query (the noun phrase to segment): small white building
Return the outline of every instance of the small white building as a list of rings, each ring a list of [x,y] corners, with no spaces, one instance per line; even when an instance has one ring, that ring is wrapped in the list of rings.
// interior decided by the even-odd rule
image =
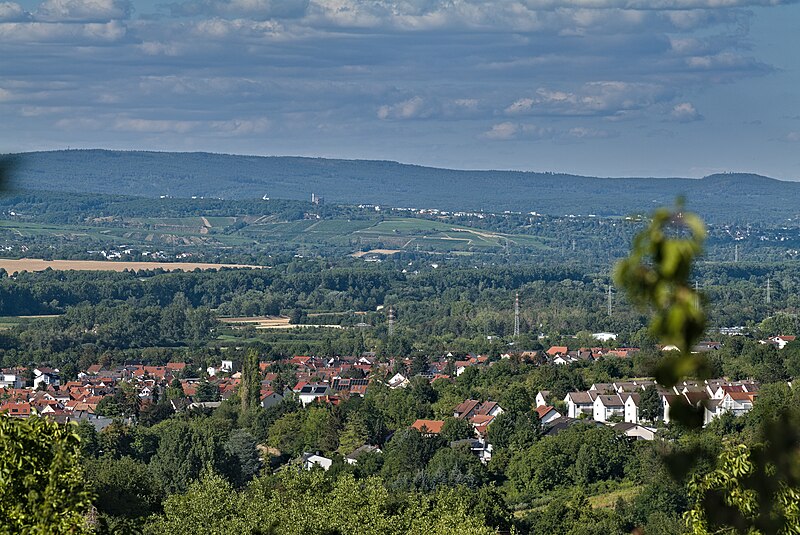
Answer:
[[[602,342],[607,342],[612,340],[616,340],[618,335],[614,333],[606,332],[601,332],[599,333],[593,333],[592,336],[595,340]]]
[[[301,459],[303,467],[307,470],[311,470],[316,467],[320,467],[326,471],[332,466],[333,460],[317,454],[304,453]]]

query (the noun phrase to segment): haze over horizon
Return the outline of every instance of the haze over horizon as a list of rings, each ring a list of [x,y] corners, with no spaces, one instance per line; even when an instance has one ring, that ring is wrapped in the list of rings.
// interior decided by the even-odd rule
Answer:
[[[432,1],[208,0],[163,4],[154,0],[20,0],[0,3],[0,113],[6,126],[0,135],[0,152],[87,148],[176,151],[386,160],[443,168],[548,171],[594,176],[700,177],[717,172],[750,172],[786,180],[800,180],[800,61],[796,29],[800,8],[794,0],[666,0],[656,3],[619,0]]]

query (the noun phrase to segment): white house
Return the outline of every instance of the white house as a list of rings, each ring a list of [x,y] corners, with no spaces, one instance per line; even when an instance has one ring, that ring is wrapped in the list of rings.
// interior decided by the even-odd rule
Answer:
[[[593,391],[588,391],[586,392],[572,392],[568,393],[564,400],[567,406],[567,416],[571,418],[580,418],[581,414],[585,414],[592,415],[594,410],[594,401],[598,394]]]
[[[19,389],[23,388],[26,382],[24,377],[20,375],[11,373],[0,373],[0,388],[10,388]]]
[[[537,407],[544,406],[548,405],[548,399],[550,396],[550,391],[539,391],[536,396],[535,401]]]
[[[550,406],[538,406],[535,410],[542,424],[547,424],[558,418],[563,417],[554,407]]]
[[[621,396],[624,400],[624,422],[639,424],[639,412],[640,396],[637,392],[632,394],[621,394]]]
[[[613,395],[599,395],[594,399],[593,408],[593,420],[600,422],[606,422],[613,417],[617,415],[620,419],[624,419],[625,404],[620,395],[615,394]]]
[[[382,450],[375,446],[366,444],[361,446],[345,457],[346,462],[351,465],[355,465],[358,463],[358,459],[363,455],[369,453],[382,453]]]
[[[398,372],[398,373],[393,376],[387,383],[390,389],[404,388],[408,386],[410,382],[405,376]]]
[[[753,405],[754,394],[742,392],[727,392],[720,403],[721,411],[733,413],[736,416],[740,416],[747,413],[752,409]]]
[[[320,455],[308,453],[304,453],[301,458],[302,466],[307,470],[311,470],[316,467],[320,467],[327,471],[333,464],[333,460]]]
[[[601,332],[599,333],[593,333],[592,336],[595,340],[602,342],[607,342],[612,340],[616,340],[618,335],[614,333],[606,332]]]
[[[34,379],[33,383],[34,389],[38,389],[41,385],[48,386],[60,386],[60,377],[58,369],[52,369],[43,367],[34,369]]]
[[[625,436],[639,440],[654,440],[656,435],[656,431],[654,428],[646,427],[635,423],[625,422],[614,424],[613,429],[625,435]]]
[[[774,336],[768,340],[773,344],[779,349],[783,349],[787,344],[795,340],[797,338],[794,336]]]
[[[301,383],[296,387],[295,392],[297,395],[299,400],[304,407],[322,397],[330,395],[331,391],[329,385],[322,383]]]

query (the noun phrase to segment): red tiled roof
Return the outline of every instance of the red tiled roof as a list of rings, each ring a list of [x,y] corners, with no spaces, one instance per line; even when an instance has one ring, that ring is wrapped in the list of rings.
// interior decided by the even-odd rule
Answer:
[[[433,434],[439,434],[441,431],[444,424],[444,420],[434,420],[418,419],[413,423],[411,427],[416,430],[424,433],[425,432]]]
[[[554,410],[554,407],[550,406],[540,406],[535,409],[535,411],[540,419],[545,418],[543,417],[549,413],[549,412]]]
[[[567,354],[568,350],[567,346],[552,346],[552,347],[548,349],[546,353],[551,357],[556,355],[557,354]]]

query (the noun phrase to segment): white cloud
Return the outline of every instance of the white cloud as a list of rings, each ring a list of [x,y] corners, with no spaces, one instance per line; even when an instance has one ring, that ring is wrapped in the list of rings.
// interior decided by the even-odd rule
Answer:
[[[553,139],[564,134],[552,128],[529,124],[509,122],[502,123],[494,124],[490,129],[482,134],[482,137],[494,140],[507,140],[521,137],[537,139]]]
[[[603,129],[599,129],[583,127],[576,127],[569,129],[566,135],[572,138],[579,139],[606,138],[613,137],[614,133],[608,131]]]
[[[258,118],[256,119],[235,119],[223,121],[212,121],[210,124],[211,128],[226,135],[235,136],[248,135],[262,133],[269,129],[270,123],[266,118]]]
[[[118,21],[112,21],[105,23],[88,23],[84,24],[32,22],[24,23],[14,22],[0,23],[0,41],[11,43],[68,43],[77,45],[90,43],[105,44],[117,42],[123,39],[127,33],[127,27]]]
[[[785,141],[792,142],[800,142],[800,132],[796,131],[790,131],[785,137]]]
[[[513,139],[522,129],[520,124],[509,122],[503,122],[492,126],[488,131],[484,132],[483,137],[494,140],[504,140]]]
[[[1,88],[0,89],[0,101],[2,101],[11,100],[12,96],[13,96],[11,92],[5,89]]]
[[[514,114],[523,113],[531,111],[534,104],[534,100],[530,98],[521,98],[510,105],[506,108],[505,112],[509,114]]]
[[[683,102],[675,105],[672,109],[670,113],[671,118],[679,122],[690,122],[702,120],[703,116],[698,112],[693,104],[689,102]]]
[[[158,120],[127,118],[118,118],[112,127],[116,130],[121,131],[145,133],[187,133],[197,128],[201,124],[196,121],[170,120]]]
[[[44,0],[38,7],[34,14],[37,20],[49,22],[98,22],[129,18],[132,10],[132,6],[129,0]]]
[[[383,105],[378,108],[377,117],[382,120],[391,119],[411,119],[423,117],[428,113],[425,107],[425,100],[418,95],[407,100],[390,105]]]
[[[19,4],[12,2],[0,2],[0,22],[17,22],[31,19],[31,15],[22,8]]]
[[[193,16],[200,15],[229,18],[252,18],[261,20],[282,18],[287,19],[298,18],[305,15],[309,4],[308,0],[191,0],[184,2],[169,4],[170,12],[176,16]]]
[[[532,97],[520,98],[505,109],[505,113],[511,115],[554,115],[577,116],[586,115],[613,116],[636,110],[644,109],[670,98],[672,92],[660,84],[638,83],[631,83],[619,81],[596,81],[583,84],[577,91],[554,90],[546,88],[539,88]]]

